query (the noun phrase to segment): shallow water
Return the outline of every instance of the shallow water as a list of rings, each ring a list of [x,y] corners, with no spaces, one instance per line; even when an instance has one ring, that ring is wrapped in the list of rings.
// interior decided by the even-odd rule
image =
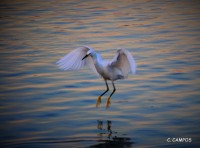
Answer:
[[[1,78],[0,93],[0,116],[1,120],[0,135],[1,147],[111,147],[190,147],[199,145],[200,131],[199,102],[200,94],[200,49],[200,3],[194,0],[186,1],[173,1],[169,0],[161,1],[136,0],[116,1],[97,1],[89,0],[85,1],[79,0],[57,2],[40,0],[41,1],[2,1],[0,5],[1,30],[0,37],[0,74]],[[106,103],[109,92],[103,97],[100,107],[96,108],[96,101],[99,95],[104,91],[105,87],[103,80],[98,78],[86,68],[76,72],[63,72],[57,68],[55,62],[67,53],[80,45],[88,45],[94,48],[106,58],[113,58],[117,48],[122,47],[127,48],[135,58],[137,65],[137,74],[129,76],[127,80],[116,81],[117,92],[112,97],[110,107],[106,109]],[[167,138],[191,138],[193,142],[167,142]]]

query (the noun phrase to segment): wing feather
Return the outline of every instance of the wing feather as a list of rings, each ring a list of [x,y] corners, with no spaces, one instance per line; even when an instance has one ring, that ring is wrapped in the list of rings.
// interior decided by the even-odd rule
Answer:
[[[78,48],[77,48],[66,55],[62,58],[56,62],[57,65],[60,69],[68,71],[66,70],[78,70],[82,68],[87,65],[88,66],[95,72],[95,74],[99,76],[98,71],[97,73],[96,69],[94,65],[94,62],[90,56],[87,56],[89,57],[83,60],[82,59],[87,53],[87,51],[91,50],[95,51],[93,49],[87,46],[82,46]]]
[[[135,61],[133,57],[129,51],[125,49],[119,49],[117,52],[117,53],[111,62],[111,65],[116,67],[120,69],[121,69],[122,72],[124,77],[127,77],[129,73],[134,74],[136,73],[136,65]]]

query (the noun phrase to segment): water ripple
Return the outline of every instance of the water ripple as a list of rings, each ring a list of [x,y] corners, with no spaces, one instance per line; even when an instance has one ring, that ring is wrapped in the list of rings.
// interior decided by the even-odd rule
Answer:
[[[7,1],[0,3],[1,13],[0,56],[1,60],[0,67],[0,98],[1,103],[0,108],[1,127],[0,144],[5,147],[89,147],[93,148],[104,147],[147,147],[194,147],[199,145],[199,104],[200,90],[199,47],[199,13],[199,2],[194,0],[188,1],[150,1],[146,0],[136,1],[129,0],[122,2],[118,0],[114,2],[95,1],[91,0],[85,1],[80,0],[70,1],[43,1]],[[100,106],[96,108],[97,97],[107,88],[102,79],[98,79],[93,73],[86,68],[77,72],[63,72],[57,68],[55,62],[68,52],[80,45],[89,45],[94,48],[106,58],[113,58],[117,49],[121,47],[126,48],[133,54],[137,64],[137,74],[125,80],[115,82],[117,90],[111,99],[111,105],[106,110],[107,100],[112,89],[103,97]],[[167,143],[166,139],[170,137],[187,137],[192,138],[192,143]]]

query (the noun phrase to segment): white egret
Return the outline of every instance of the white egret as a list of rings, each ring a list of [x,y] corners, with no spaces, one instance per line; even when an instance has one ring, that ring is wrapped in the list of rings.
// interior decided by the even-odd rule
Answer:
[[[107,80],[111,81],[113,86],[113,90],[109,97],[107,102],[107,106],[109,106],[111,97],[114,93],[116,90],[114,83],[115,80],[127,78],[127,77],[129,73],[134,74],[135,74],[136,70],[136,66],[134,58],[132,56],[128,50],[124,49],[118,49],[116,54],[114,58],[113,59],[108,61],[103,59],[100,54],[98,54],[95,50],[90,47],[86,46],[82,46],[72,51],[59,60],[57,62],[58,67],[63,70],[78,70],[87,65],[96,73],[96,75],[100,76],[104,79],[106,86],[107,89],[98,97],[97,106],[99,105],[101,101],[101,97],[107,92],[109,91],[109,86],[108,88]]]

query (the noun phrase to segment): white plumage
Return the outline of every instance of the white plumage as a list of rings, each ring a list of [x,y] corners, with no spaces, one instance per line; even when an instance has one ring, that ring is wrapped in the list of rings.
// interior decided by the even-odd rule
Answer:
[[[114,58],[113,59],[108,61],[103,59],[100,54],[98,54],[95,50],[90,47],[86,46],[82,46],[72,51],[59,60],[57,62],[58,67],[63,70],[78,70],[85,66],[86,65],[90,67],[95,73],[96,75],[101,76],[102,76],[105,81],[107,88],[107,90],[100,95],[98,100],[100,101],[101,98],[109,89],[107,82],[107,80],[111,80],[113,85],[114,91],[110,94],[109,99],[112,96],[116,89],[115,90],[114,82],[115,80],[127,78],[127,77],[129,73],[134,74],[135,74],[136,70],[136,64],[134,59],[129,51],[125,49],[118,49],[116,54]]]

